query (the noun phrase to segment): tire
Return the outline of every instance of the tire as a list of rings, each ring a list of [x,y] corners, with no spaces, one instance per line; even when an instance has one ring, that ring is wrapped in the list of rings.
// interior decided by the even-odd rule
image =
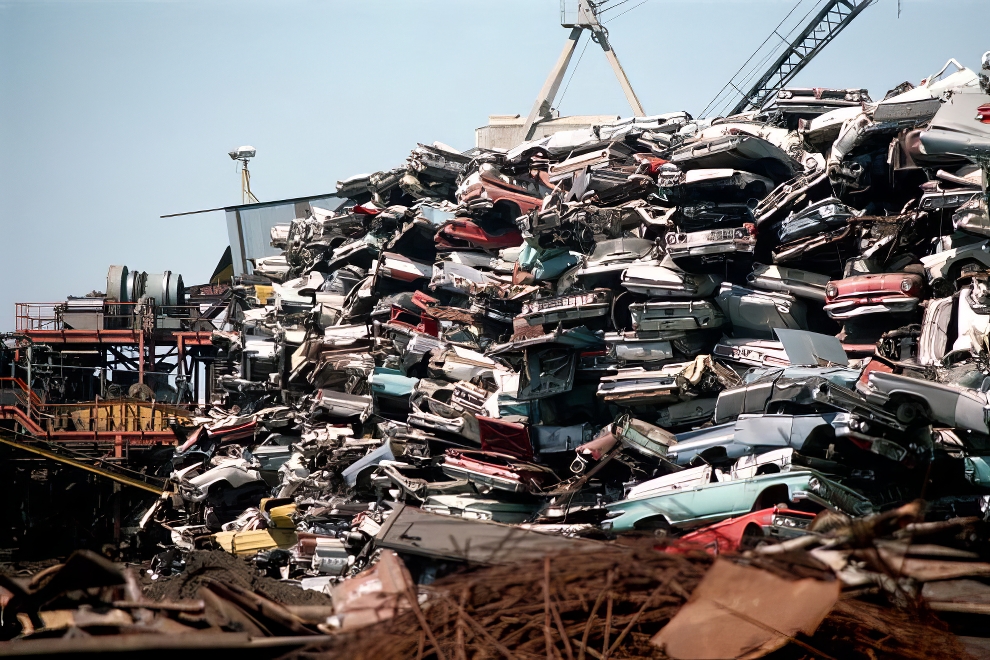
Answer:
[[[903,401],[898,406],[895,413],[896,418],[902,423],[907,424],[911,424],[921,419],[927,418],[927,413],[921,404],[913,401]]]
[[[663,538],[669,535],[671,528],[669,523],[663,515],[657,515],[641,520],[635,523],[635,529],[641,531],[648,532],[652,532],[655,537]]]
[[[749,550],[758,547],[764,543],[766,538],[762,529],[759,525],[751,523],[744,530],[739,545],[739,550]]]

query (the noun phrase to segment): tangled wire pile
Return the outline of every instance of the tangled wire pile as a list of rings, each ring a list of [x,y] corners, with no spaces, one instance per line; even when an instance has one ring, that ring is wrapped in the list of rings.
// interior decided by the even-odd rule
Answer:
[[[619,659],[668,657],[649,640],[681,610],[714,560],[703,552],[680,555],[657,552],[653,542],[638,541],[630,546],[611,548],[593,557],[567,553],[514,565],[490,567],[448,577],[432,585],[427,606],[406,612],[355,637],[342,637],[329,649],[299,653],[296,658],[352,658],[356,660],[377,660],[383,658],[450,659],[515,658]],[[896,659],[914,660],[967,657],[958,640],[924,610],[899,610],[852,597],[839,602],[812,637],[796,637],[769,658]],[[827,577],[827,572],[803,554],[773,558],[732,556],[733,561],[754,565],[791,580],[804,576]]]

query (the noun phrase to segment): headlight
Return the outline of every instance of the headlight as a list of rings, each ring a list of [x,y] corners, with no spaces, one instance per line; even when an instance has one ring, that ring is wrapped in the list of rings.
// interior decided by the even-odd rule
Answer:
[[[913,284],[912,280],[908,278],[903,278],[900,287],[901,291],[905,293],[911,291]]]
[[[682,243],[686,241],[687,239],[687,235],[685,234],[678,234],[676,238],[677,238],[677,242],[681,242]]]
[[[778,93],[778,99],[791,99],[793,96],[793,92],[786,90],[780,90]]]
[[[850,93],[846,93],[844,97],[846,101],[854,102],[858,102],[862,99],[861,94],[855,92]]]
[[[676,242],[677,238],[675,234],[667,234],[666,237],[666,242],[669,244],[673,244]]]
[[[838,293],[836,285],[830,283],[826,287],[826,298],[832,298],[836,297]]]

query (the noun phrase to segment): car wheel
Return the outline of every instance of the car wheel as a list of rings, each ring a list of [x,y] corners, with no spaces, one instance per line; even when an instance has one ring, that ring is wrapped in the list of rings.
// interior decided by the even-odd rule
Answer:
[[[636,522],[635,527],[638,531],[652,532],[655,537],[660,538],[666,538],[670,533],[670,525],[664,516],[655,516]]]
[[[749,524],[745,528],[739,544],[739,550],[746,550],[753,549],[765,543],[765,536],[763,531],[759,525]]]
[[[903,402],[898,405],[895,415],[899,421],[905,424],[910,424],[920,419],[925,417],[925,412],[919,403],[912,402]]]

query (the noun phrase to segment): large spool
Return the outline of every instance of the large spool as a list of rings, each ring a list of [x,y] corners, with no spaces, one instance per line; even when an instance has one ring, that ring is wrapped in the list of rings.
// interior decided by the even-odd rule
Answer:
[[[146,272],[131,270],[121,265],[111,265],[108,271],[106,300],[122,303],[134,303],[146,297],[153,299],[156,306],[181,306],[185,304],[185,291],[181,274],[168,271],[152,274]]]
[[[184,288],[181,275],[170,271],[159,274],[146,274],[146,281],[142,296],[154,299],[155,303],[160,306],[178,306],[184,304]]]
[[[106,298],[109,301],[126,302],[128,293],[127,284],[129,273],[127,266],[123,265],[111,265],[109,269],[107,277]]]

